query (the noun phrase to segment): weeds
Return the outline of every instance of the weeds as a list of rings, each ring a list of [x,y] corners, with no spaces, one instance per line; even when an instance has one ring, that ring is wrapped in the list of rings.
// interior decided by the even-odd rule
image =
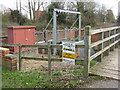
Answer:
[[[56,76],[64,74],[62,73],[64,72],[56,71],[58,72],[53,72],[53,76]]]
[[[87,82],[94,79],[95,80],[101,79],[103,78],[98,76],[92,75],[90,75],[89,78],[83,78],[82,73],[84,70],[84,68],[80,68],[80,69],[73,70],[69,70],[59,71],[52,72],[52,77],[48,76],[48,73],[42,72],[44,71],[37,70],[23,71],[25,72],[14,71],[12,72],[5,69],[2,70],[2,77],[3,75],[2,79],[3,81],[2,85],[4,85],[1,87],[6,88],[74,88],[78,87],[83,83]],[[93,61],[91,62],[91,66],[93,66],[97,63],[94,61]],[[50,80],[50,79],[52,79],[51,83]],[[80,62],[79,64],[81,64]]]

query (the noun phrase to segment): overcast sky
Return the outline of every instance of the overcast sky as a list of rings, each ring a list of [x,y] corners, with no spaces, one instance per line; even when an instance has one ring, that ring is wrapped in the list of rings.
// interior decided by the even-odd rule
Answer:
[[[105,4],[106,8],[108,9],[112,9],[114,13],[115,16],[117,16],[118,12],[118,3],[120,0],[93,0],[101,4]],[[1,0],[0,3],[1,4],[5,5],[8,9],[9,8],[15,9],[16,5],[15,1],[16,3],[16,0]],[[20,0],[24,2],[26,1],[22,0]],[[84,1],[85,0],[83,0],[83,1]]]

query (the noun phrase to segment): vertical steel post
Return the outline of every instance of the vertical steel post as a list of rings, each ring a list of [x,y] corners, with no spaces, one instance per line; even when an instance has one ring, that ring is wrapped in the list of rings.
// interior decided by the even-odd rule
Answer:
[[[79,14],[79,42],[81,39],[81,14]]]
[[[56,30],[58,29],[56,29],[57,25],[56,20],[57,22],[56,17],[56,11],[53,11],[53,44],[56,44],[57,40],[57,34],[56,36],[57,32]],[[56,55],[56,48],[54,48],[54,50],[53,54]]]

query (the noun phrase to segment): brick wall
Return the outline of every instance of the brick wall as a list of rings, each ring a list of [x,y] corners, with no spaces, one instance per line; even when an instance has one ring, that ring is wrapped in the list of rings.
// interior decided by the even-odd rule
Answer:
[[[0,47],[0,56],[1,60],[0,63],[3,65],[1,66],[7,69],[12,71],[17,70],[17,63],[16,58],[13,54],[9,54],[10,52],[11,51],[7,48]]]
[[[36,32],[35,35],[36,42],[43,41],[44,41],[44,37],[43,39],[44,36],[44,33],[42,32]]]
[[[57,40],[61,40],[65,39],[65,31],[64,30],[60,30],[58,31],[57,32]],[[44,41],[43,34],[42,32],[36,32],[35,37],[36,35],[36,42],[43,41]],[[52,31],[46,31],[45,34],[47,40],[51,40],[52,38]],[[74,31],[68,31],[67,35],[68,37],[69,38],[73,37],[74,33]]]
[[[65,37],[65,31],[61,30],[62,31],[58,31],[57,34],[57,40],[63,40]]]
[[[4,58],[3,63],[3,65],[2,66],[7,69],[11,71],[17,70],[17,62],[16,57],[12,54],[7,54],[2,58]]]
[[[79,31],[77,30],[68,30],[67,33],[67,35],[66,35],[68,39],[70,39],[78,36],[79,35]],[[65,39],[65,30],[61,30],[57,31],[57,40],[61,40]],[[42,32],[38,32],[40,33],[36,33],[36,42],[43,41],[44,41],[43,34]],[[48,40],[52,39],[52,31],[48,31],[44,33],[46,34],[45,35],[47,39]],[[95,42],[99,40],[99,35],[97,34],[95,34],[91,36],[92,42]],[[84,30],[81,30],[82,39],[84,39]]]
[[[9,49],[7,48],[0,47],[0,58],[3,58],[5,55],[10,53]]]

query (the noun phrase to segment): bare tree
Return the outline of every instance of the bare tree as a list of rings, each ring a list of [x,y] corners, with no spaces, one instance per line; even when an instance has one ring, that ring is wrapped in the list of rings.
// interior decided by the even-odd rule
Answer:
[[[18,11],[18,1],[16,0],[16,8]]]
[[[23,4],[25,5],[21,6],[21,0],[19,0],[19,7],[20,9],[19,9],[21,13],[21,8],[22,9],[28,13],[29,15],[30,20],[35,20],[35,11],[44,10],[45,10],[45,7],[47,6],[43,5],[47,3],[47,2],[39,0],[26,0],[22,1],[25,3]],[[16,0],[16,8],[18,8],[18,0]]]

